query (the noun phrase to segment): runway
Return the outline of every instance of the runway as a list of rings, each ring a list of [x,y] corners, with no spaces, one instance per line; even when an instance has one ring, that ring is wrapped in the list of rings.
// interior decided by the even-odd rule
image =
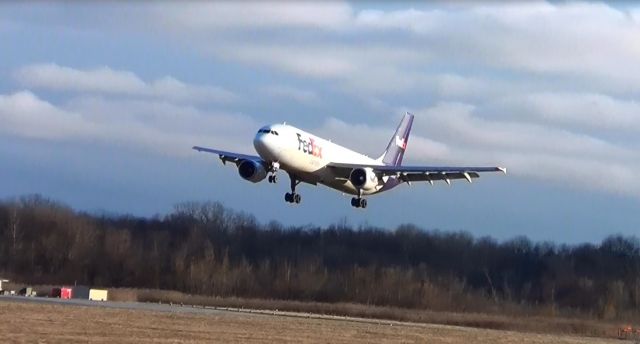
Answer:
[[[208,314],[212,315],[219,314],[226,312],[237,312],[242,310],[229,309],[212,307],[192,306],[185,306],[166,304],[154,303],[132,302],[98,301],[94,301],[82,299],[66,299],[42,297],[4,296],[0,296],[0,301],[22,302],[40,304],[55,304],[73,306],[100,307],[104,308],[136,310],[179,313],[200,314]]]

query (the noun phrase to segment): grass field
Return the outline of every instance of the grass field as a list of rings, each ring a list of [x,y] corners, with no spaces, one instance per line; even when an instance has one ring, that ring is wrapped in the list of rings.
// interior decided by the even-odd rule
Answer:
[[[619,343],[621,341],[563,335],[537,334],[436,325],[412,324],[391,326],[387,323],[365,323],[342,320],[326,320],[237,313],[191,314],[137,310],[129,310],[50,304],[39,304],[6,301],[0,303],[0,342],[57,343],[95,342],[102,343],[173,343],[196,342],[247,343],[445,343],[449,344],[464,343],[519,343]]]
[[[565,317],[532,310],[527,311],[522,309],[510,310],[497,308],[488,313],[458,312],[400,308],[396,307],[367,305],[351,303],[331,303],[305,302],[289,300],[250,299],[244,298],[223,298],[198,295],[190,295],[175,291],[139,289],[112,289],[109,294],[112,300],[125,301],[159,302],[166,303],[247,309],[276,310],[303,313],[343,316],[428,324],[450,325],[463,327],[547,334],[572,335],[584,337],[617,338],[617,328],[627,323],[592,319],[585,317]]]

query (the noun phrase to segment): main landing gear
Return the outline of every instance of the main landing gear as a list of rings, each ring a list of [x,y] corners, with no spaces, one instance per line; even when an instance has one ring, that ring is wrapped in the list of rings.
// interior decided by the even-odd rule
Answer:
[[[291,187],[291,193],[286,193],[285,196],[285,201],[289,203],[293,203],[298,204],[301,202],[301,195],[296,193],[295,190],[296,186],[301,182],[292,175],[290,173]]]
[[[277,183],[277,175],[274,173],[273,175],[269,175],[268,178],[268,182],[271,183]]]
[[[363,198],[359,198],[353,197],[351,200],[351,205],[356,208],[363,208],[363,209],[367,207],[367,200]]]
[[[301,195],[296,193],[286,193],[285,196],[285,201],[289,203],[294,203],[299,204],[301,201]]]
[[[363,208],[363,209],[367,207],[367,200],[363,198],[362,197],[362,189],[358,189],[358,197],[353,197],[351,200],[351,205],[356,208]]]

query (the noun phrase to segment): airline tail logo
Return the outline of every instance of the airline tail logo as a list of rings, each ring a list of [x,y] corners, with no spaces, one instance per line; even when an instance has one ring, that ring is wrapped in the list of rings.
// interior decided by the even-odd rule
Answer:
[[[400,148],[403,150],[406,150],[406,146],[407,144],[405,139],[398,136],[396,136],[395,139],[395,144]]]
[[[318,145],[316,141],[312,137],[307,140],[303,140],[301,134],[296,133],[298,141],[298,150],[313,156],[320,158],[322,158],[322,147]]]

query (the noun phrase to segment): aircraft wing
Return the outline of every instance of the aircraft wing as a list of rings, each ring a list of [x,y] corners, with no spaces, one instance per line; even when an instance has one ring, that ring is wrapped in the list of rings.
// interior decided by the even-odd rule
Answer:
[[[198,146],[194,146],[193,149],[200,152],[204,152],[208,153],[217,154],[223,163],[229,162],[233,162],[237,165],[242,161],[247,160],[251,160],[260,162],[264,162],[259,156],[249,155],[231,152],[219,150],[203,147]]]
[[[465,179],[470,182],[474,178],[479,178],[479,173],[484,172],[501,172],[506,173],[506,168],[500,167],[451,167],[429,166],[390,166],[386,165],[376,166],[372,166],[357,164],[332,163],[327,166],[339,170],[348,176],[351,171],[356,168],[371,168],[374,172],[380,176],[395,176],[404,182],[425,181],[432,183],[434,181],[443,180],[448,183],[454,179]]]

